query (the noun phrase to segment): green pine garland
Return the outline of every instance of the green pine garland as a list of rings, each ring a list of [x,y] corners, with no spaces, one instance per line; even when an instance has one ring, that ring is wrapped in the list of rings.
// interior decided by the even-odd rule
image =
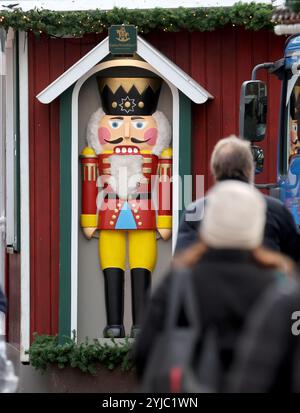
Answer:
[[[28,352],[31,365],[36,369],[45,370],[49,364],[56,365],[61,369],[67,367],[78,368],[85,373],[96,374],[96,364],[99,363],[112,370],[120,366],[122,371],[129,371],[133,367],[132,352],[132,344],[127,337],[123,343],[117,343],[113,338],[110,343],[101,344],[97,339],[90,343],[87,338],[84,343],[78,344],[75,342],[75,338],[64,337],[64,341],[61,345],[57,336],[41,335],[35,334],[33,342]]]
[[[115,8],[109,11],[99,10],[68,12],[62,12],[36,9],[25,12],[19,9],[0,12],[0,25],[6,29],[10,27],[17,30],[31,31],[38,35],[42,33],[55,37],[69,36],[80,37],[87,33],[100,33],[107,30],[112,24],[130,24],[135,25],[140,33],[147,33],[153,30],[160,30],[173,32],[185,29],[191,31],[211,31],[227,25],[242,26],[249,30],[271,29],[275,25],[271,21],[273,7],[267,4],[249,3],[237,3],[231,7],[193,8],[195,9],[185,8],[167,9],[157,8],[146,10],[141,9],[133,10],[122,8]]]

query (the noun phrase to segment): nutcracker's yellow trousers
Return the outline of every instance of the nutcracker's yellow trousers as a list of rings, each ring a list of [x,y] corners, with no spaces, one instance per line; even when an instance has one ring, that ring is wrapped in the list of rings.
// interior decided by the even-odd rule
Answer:
[[[99,251],[100,263],[102,270],[113,267],[125,270],[126,264],[126,236],[128,233],[128,239],[129,265],[130,269],[137,268],[141,268],[148,269],[151,273],[155,266],[157,257],[156,232],[152,230],[100,230],[99,241]]]

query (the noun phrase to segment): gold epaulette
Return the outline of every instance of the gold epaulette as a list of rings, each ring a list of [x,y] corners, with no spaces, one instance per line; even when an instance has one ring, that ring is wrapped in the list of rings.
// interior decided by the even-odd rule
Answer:
[[[91,227],[97,227],[97,224],[98,218],[97,214],[81,214],[80,219],[80,224],[82,228]]]
[[[164,149],[160,156],[161,159],[172,159],[172,148],[168,148]]]
[[[96,155],[94,150],[93,149],[89,147],[85,147],[82,151],[80,155],[81,158],[97,158],[97,155]]]
[[[160,229],[171,229],[172,227],[172,215],[158,215],[157,218],[157,228]]]

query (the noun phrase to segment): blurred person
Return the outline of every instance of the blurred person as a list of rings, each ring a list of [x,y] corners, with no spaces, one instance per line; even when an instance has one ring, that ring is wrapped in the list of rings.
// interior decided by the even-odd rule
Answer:
[[[0,290],[0,312],[1,312],[5,313],[6,311],[6,299],[3,292],[2,291],[1,287]]]
[[[253,393],[300,393],[300,285],[298,281],[272,286],[259,302],[248,321],[245,331],[237,348],[235,362],[227,380],[226,392]]]
[[[202,328],[203,340],[206,332],[213,328],[217,335],[217,343],[221,368],[221,378],[228,371],[232,363],[236,342],[248,314],[257,300],[266,289],[280,277],[284,278],[284,274],[292,272],[294,267],[292,260],[276,252],[267,250],[261,246],[263,238],[266,215],[266,203],[262,194],[252,186],[242,182],[229,180],[217,184],[208,192],[205,212],[200,230],[200,239],[174,259],[174,269],[179,267],[190,268],[191,274],[191,280],[198,305],[199,323]],[[142,379],[149,356],[157,338],[164,327],[172,274],[172,269],[170,274],[166,277],[154,292],[146,312],[141,332],[136,342],[135,355],[138,376]]]
[[[233,136],[222,139],[216,144],[211,156],[210,169],[216,183],[230,179],[243,182],[254,185],[254,163],[249,142]],[[263,245],[272,250],[281,252],[289,256],[296,261],[300,260],[300,235],[293,218],[291,214],[281,201],[270,196],[264,195],[266,203],[266,221],[263,240]],[[200,198],[188,206],[182,217],[178,232],[178,236],[175,253],[182,251],[197,242],[199,238],[199,225],[200,227],[204,208],[205,198]]]
[[[3,318],[3,321],[5,316],[6,310],[6,299],[3,292],[2,291],[0,287],[0,322],[1,322]],[[0,330],[0,337],[3,334]]]
[[[0,330],[0,393],[12,393],[16,392],[18,384],[18,378],[15,374],[13,365],[11,361],[7,357],[6,350],[6,346],[4,332]],[[5,315],[7,306],[6,299],[0,287],[0,320],[1,322],[5,320]]]

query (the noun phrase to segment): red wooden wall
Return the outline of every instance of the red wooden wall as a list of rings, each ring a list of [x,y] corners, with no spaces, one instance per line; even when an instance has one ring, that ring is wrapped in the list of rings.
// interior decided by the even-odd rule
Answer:
[[[57,101],[50,105],[44,105],[38,102],[35,96],[69,67],[96,45],[104,36],[87,36],[81,39],[38,39],[31,35],[29,39],[29,96],[30,130],[30,233],[31,237],[30,254],[31,276],[31,332],[55,334],[58,329],[59,243],[59,106]],[[238,133],[239,113],[239,96],[241,83],[250,77],[253,66],[258,63],[278,59],[282,56],[284,39],[266,31],[249,32],[235,26],[211,32],[186,32],[174,33],[154,32],[146,36],[147,40],[189,74],[213,95],[214,99],[202,105],[193,105],[193,157],[192,161],[193,173],[205,175],[205,183],[206,189],[212,182],[209,172],[209,160],[212,149],[219,138],[234,133]],[[270,110],[268,136],[262,145],[265,149],[266,161],[265,171],[259,178],[259,182],[274,181],[276,173],[276,159],[277,121],[279,94],[279,80],[269,79]],[[261,79],[266,79],[266,75],[262,73]]]

